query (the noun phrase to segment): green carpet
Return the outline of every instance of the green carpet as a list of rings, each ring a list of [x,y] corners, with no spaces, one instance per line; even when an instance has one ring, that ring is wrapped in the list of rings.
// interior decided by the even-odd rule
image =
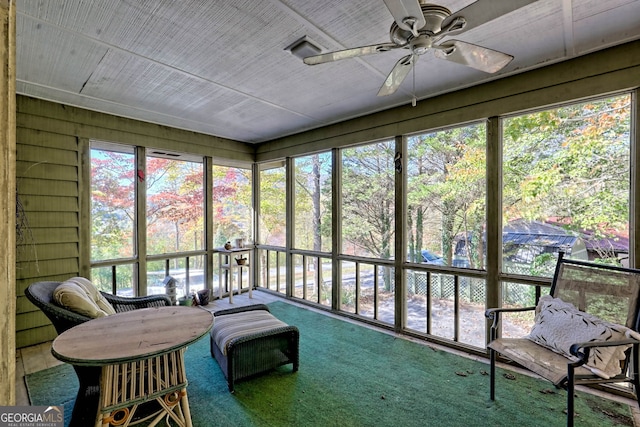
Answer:
[[[323,426],[471,426],[482,425],[505,426],[565,426],[566,391],[554,389],[550,383],[514,373],[516,380],[506,380],[498,370],[496,402],[489,401],[489,377],[480,373],[488,369],[488,365],[415,343],[284,303],[270,303],[271,312],[282,320],[300,328],[300,371],[292,375],[290,364],[264,376],[237,383],[235,393],[230,395],[223,375],[214,359],[210,357],[208,336],[189,347],[186,356],[187,373],[189,381],[188,392],[194,427],[222,426]],[[78,383],[71,367],[63,365],[26,376],[27,386],[33,405],[65,405],[65,413],[69,418]],[[630,407],[579,392],[576,401],[576,426],[597,426],[632,425]]]

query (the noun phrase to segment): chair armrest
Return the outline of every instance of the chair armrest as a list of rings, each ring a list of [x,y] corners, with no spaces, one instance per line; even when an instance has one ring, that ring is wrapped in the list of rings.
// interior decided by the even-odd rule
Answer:
[[[135,309],[155,307],[172,306],[170,298],[166,295],[161,294],[138,297],[123,297],[103,292],[100,292],[114,308],[116,312],[130,311]]]
[[[627,339],[612,341],[593,341],[573,344],[570,348],[570,353],[579,359],[578,361],[574,363],[574,366],[580,366],[588,362],[590,352],[592,348],[601,347],[611,347],[623,345],[631,345],[635,347],[640,346],[640,341],[632,338],[627,338]]]
[[[530,311],[535,310],[536,307],[522,307],[518,308],[490,308],[485,311],[485,318],[493,320],[490,329],[490,342],[496,339],[498,335],[498,327],[501,313],[508,313]]]
[[[498,322],[500,319],[500,314],[510,312],[519,312],[530,311],[535,310],[536,307],[522,307],[518,308],[490,308],[485,311],[485,317],[494,321],[492,327],[497,327]]]

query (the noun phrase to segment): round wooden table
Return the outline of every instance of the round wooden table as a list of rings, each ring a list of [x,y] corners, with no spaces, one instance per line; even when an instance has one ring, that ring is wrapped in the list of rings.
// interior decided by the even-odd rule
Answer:
[[[96,319],[69,329],[57,337],[52,344],[52,353],[58,359],[77,366],[98,366],[102,368],[100,384],[100,400],[95,426],[127,426],[133,419],[140,404],[156,400],[159,409],[152,414],[153,420],[150,425],[154,425],[164,417],[170,417],[179,426],[192,426],[186,390],[187,381],[184,363],[184,352],[187,346],[204,336],[213,326],[213,314],[206,310],[196,307],[172,306],[140,309]]]

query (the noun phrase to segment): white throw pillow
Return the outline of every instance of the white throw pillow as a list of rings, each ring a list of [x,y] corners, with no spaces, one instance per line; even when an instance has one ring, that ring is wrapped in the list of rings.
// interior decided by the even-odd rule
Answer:
[[[116,313],[114,308],[88,279],[80,277],[74,277],[60,284],[54,291],[53,297],[57,304],[63,307],[82,315],[93,318],[103,317]]]
[[[578,359],[570,354],[570,346],[577,343],[600,341],[605,342],[625,339],[631,336],[637,339],[639,334],[624,326],[607,322],[595,316],[578,310],[574,305],[548,295],[540,298],[533,328],[527,338],[558,353],[562,354],[572,360]],[[588,360],[585,366],[598,376],[608,379],[621,373],[620,362],[624,360],[626,351],[631,345],[622,345],[613,347],[600,347],[592,348]]]

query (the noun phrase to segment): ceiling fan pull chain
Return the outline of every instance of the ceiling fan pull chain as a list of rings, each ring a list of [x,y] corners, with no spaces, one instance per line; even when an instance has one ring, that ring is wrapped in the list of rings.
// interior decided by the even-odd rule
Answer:
[[[412,65],[413,81],[412,98],[412,107],[415,107],[417,103],[417,99],[415,93],[415,68],[417,60],[417,56],[416,58],[415,56]]]

